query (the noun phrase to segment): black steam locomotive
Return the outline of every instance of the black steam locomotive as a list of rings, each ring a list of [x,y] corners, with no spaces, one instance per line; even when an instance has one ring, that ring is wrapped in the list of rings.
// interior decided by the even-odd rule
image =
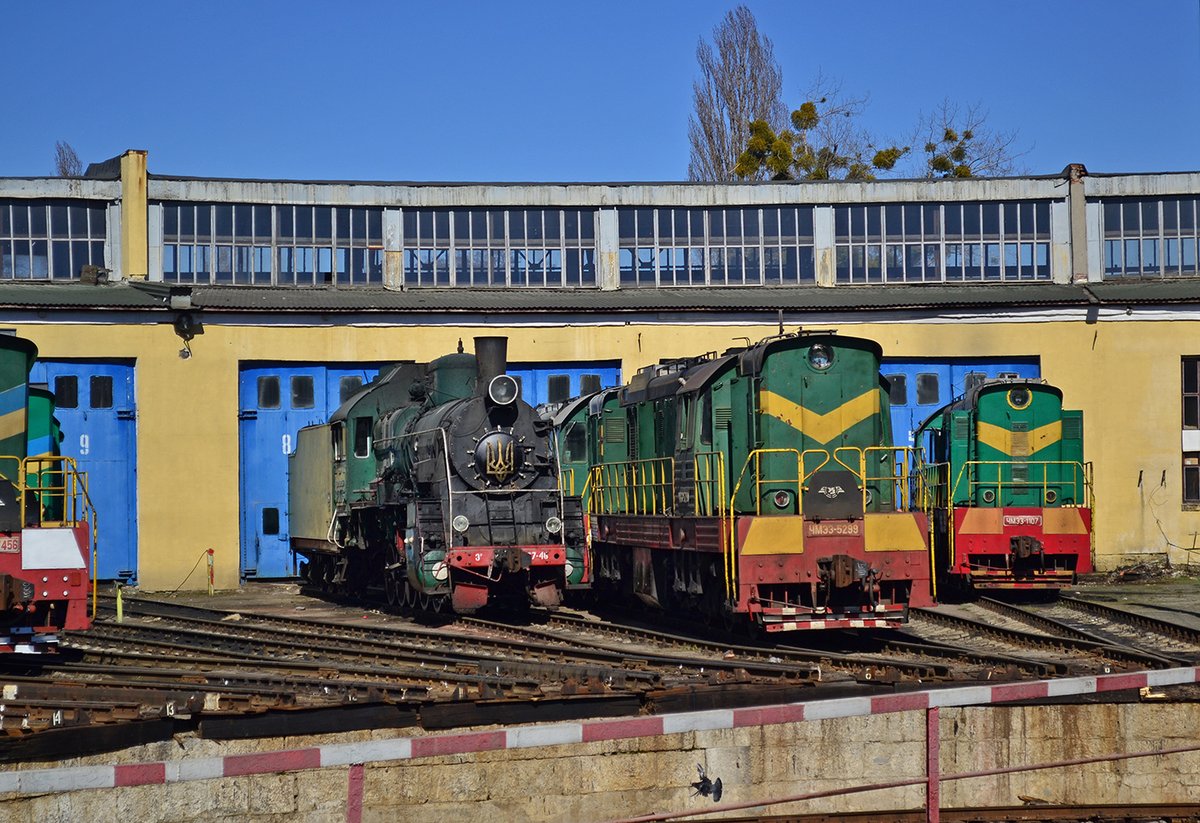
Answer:
[[[326,590],[361,596],[381,587],[389,603],[437,611],[448,606],[458,613],[470,613],[499,599],[553,608],[560,604],[566,587],[584,573],[585,536],[580,498],[563,495],[551,426],[520,398],[520,383],[506,373],[506,338],[476,337],[476,356],[459,351],[426,364],[400,363],[381,372],[381,377],[345,402],[325,424],[302,428],[289,461],[289,505],[292,549],[304,557],[303,575]]]

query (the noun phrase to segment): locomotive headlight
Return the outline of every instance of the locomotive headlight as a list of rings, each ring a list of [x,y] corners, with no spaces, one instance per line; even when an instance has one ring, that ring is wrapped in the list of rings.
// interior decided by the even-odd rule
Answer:
[[[1026,388],[1013,388],[1008,393],[1008,400],[1010,405],[1016,409],[1024,409],[1031,403],[1031,392]]]
[[[992,504],[995,500],[996,496],[994,491],[990,489],[985,489],[982,493],[982,499],[985,504]]]
[[[470,521],[465,515],[459,514],[452,519],[452,527],[454,531],[460,534],[464,533],[470,526]]]
[[[1054,504],[1057,500],[1057,494],[1055,490],[1051,489],[1046,491],[1045,499],[1048,504]]]
[[[562,529],[563,523],[559,517],[551,515],[545,523],[545,527],[548,532],[552,534],[558,534]]]
[[[807,358],[809,363],[812,368],[822,371],[830,367],[833,361],[833,352],[826,344],[815,344],[809,350]]]
[[[508,375],[498,375],[491,380],[488,387],[488,397],[495,405],[509,405],[517,399],[519,392],[519,388],[515,379]]]
[[[775,506],[780,509],[785,509],[791,504],[791,494],[785,490],[779,490],[774,493],[773,500]]]

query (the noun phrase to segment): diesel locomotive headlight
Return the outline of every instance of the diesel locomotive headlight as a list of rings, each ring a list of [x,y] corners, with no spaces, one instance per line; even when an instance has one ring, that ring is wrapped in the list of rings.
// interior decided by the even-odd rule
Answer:
[[[995,493],[992,489],[987,489],[983,491],[981,496],[984,503],[989,504],[993,503],[995,500]]]
[[[1052,490],[1046,490],[1045,499],[1048,504],[1052,504],[1056,502],[1058,497],[1056,491]]]
[[[452,521],[452,527],[454,531],[460,534],[464,533],[470,526],[470,521],[465,515],[459,514],[454,517]]]
[[[826,344],[815,344],[809,350],[807,359],[809,363],[814,369],[821,370],[825,370],[832,364],[833,358],[833,352]]]
[[[1031,400],[1031,394],[1027,388],[1014,388],[1008,392],[1008,399],[1011,406],[1016,409],[1023,409],[1027,407]]]
[[[488,397],[495,405],[509,405],[517,399],[519,392],[519,388],[515,379],[508,375],[500,375],[493,378],[488,387]]]
[[[781,490],[775,492],[773,496],[774,505],[779,509],[785,509],[791,504],[791,494],[787,491]]]
[[[558,534],[561,530],[563,526],[561,519],[556,516],[550,516],[545,523],[545,527],[548,532],[552,534]]]

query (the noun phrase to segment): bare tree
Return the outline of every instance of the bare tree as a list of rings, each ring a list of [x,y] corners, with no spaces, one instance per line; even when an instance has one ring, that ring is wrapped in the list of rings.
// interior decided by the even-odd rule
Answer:
[[[840,83],[818,74],[809,91],[807,100],[790,115],[791,129],[775,130],[759,119],[751,123],[749,138],[738,158],[734,171],[738,178],[760,178],[764,172],[774,180],[828,180],[832,179],[873,180],[879,172],[890,172],[901,158],[909,153],[909,146],[881,145],[860,123],[867,104],[867,97],[848,97],[843,94]]]
[[[1017,149],[1018,132],[990,130],[986,125],[987,113],[978,103],[963,107],[946,98],[931,112],[920,116],[912,145],[923,146],[925,156],[922,166],[916,170],[918,175],[928,177],[999,177],[1024,172],[1017,162],[1029,149]]]
[[[771,40],[759,34],[754,16],[745,6],[739,5],[727,14],[721,23],[713,29],[713,46],[701,39],[696,52],[701,77],[693,83],[694,113],[689,118],[690,161],[688,171],[689,179],[696,181],[730,181],[735,179],[734,168],[750,136],[749,123],[760,120],[779,130],[786,121],[787,112],[782,100],[782,72],[775,58]]]
[[[57,141],[55,155],[55,170],[57,175],[61,177],[76,177],[82,175],[82,164],[77,154],[71,145],[64,141]]]

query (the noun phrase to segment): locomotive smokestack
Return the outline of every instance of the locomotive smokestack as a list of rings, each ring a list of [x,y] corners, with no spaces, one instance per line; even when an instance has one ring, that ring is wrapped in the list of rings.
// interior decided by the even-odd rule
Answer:
[[[507,368],[507,338],[498,336],[475,337],[475,352],[478,363],[479,377],[477,388],[477,394],[486,395],[488,386],[493,378],[505,373]]]

